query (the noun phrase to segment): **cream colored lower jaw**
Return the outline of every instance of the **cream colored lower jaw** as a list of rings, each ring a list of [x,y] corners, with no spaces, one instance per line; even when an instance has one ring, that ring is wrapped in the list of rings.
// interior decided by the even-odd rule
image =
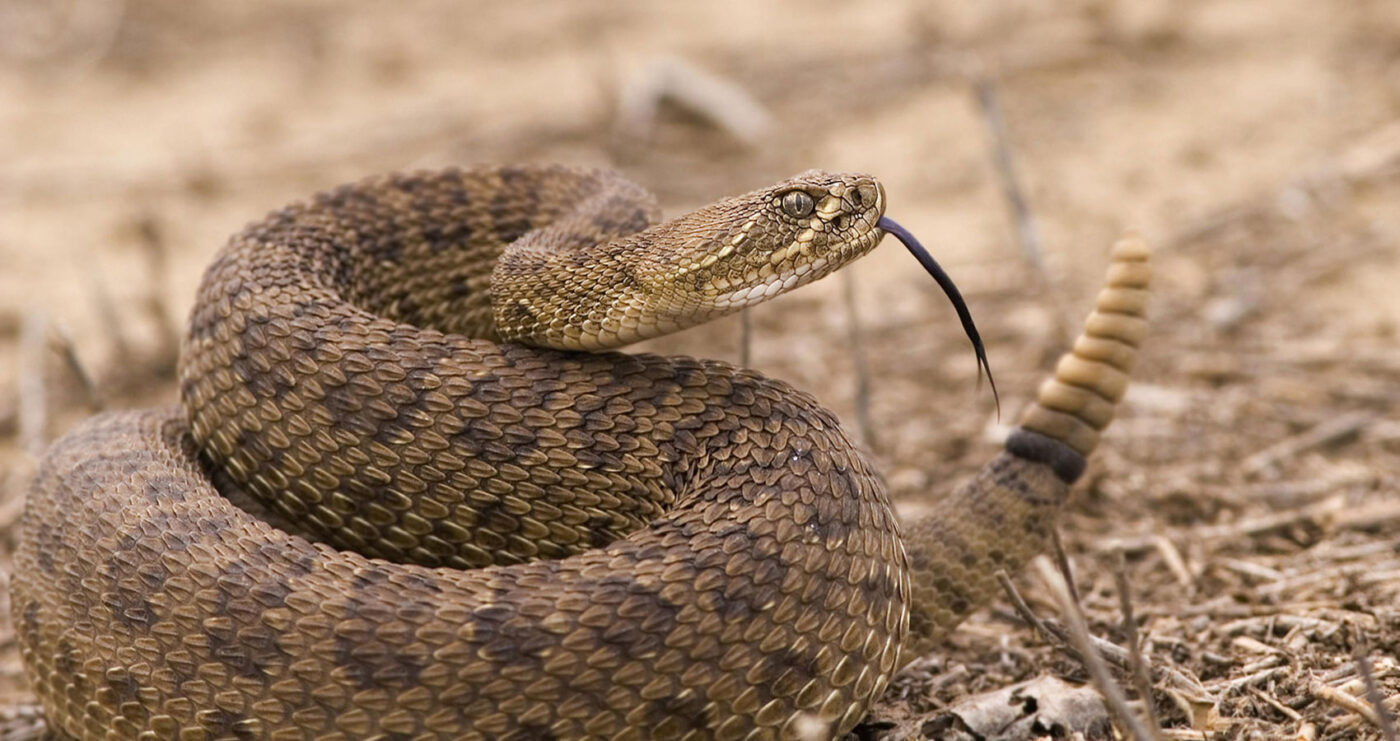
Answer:
[[[774,297],[798,285],[803,277],[813,272],[821,272],[829,264],[829,258],[823,257],[812,262],[799,265],[794,271],[784,274],[776,274],[763,283],[745,287],[716,296],[712,301],[712,306],[721,311],[736,310],[759,303]]]
[[[700,306],[693,305],[683,318],[662,307],[651,307],[644,313],[645,319],[634,317],[629,321],[622,320],[615,311],[610,313],[601,330],[560,345],[534,340],[534,342],[564,349],[577,349],[593,351],[613,349],[694,326],[717,317],[732,313],[765,301],[817,278],[869,252],[884,234],[879,234],[869,245],[849,246],[798,266],[789,272],[771,276],[763,282],[724,292],[712,297],[696,296]]]

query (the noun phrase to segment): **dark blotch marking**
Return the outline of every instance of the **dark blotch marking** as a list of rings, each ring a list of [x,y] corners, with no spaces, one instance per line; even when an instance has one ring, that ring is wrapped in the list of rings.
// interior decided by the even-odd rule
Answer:
[[[781,648],[780,654],[782,666],[795,672],[801,679],[797,686],[805,685],[807,681],[819,676],[821,672],[817,659],[819,648],[810,645],[806,652],[796,650],[793,646]]]
[[[532,221],[539,207],[538,197],[530,193],[530,175],[525,169],[516,167],[503,167],[497,172],[503,184],[490,205],[490,213],[495,220],[494,229],[497,238],[501,243],[508,244],[517,240],[535,226]],[[514,218],[505,218],[508,214]]]
[[[210,657],[222,664],[236,675],[252,679],[266,678],[283,659],[283,653],[277,644],[275,634],[270,630],[260,626],[256,628],[246,628],[230,637],[216,632],[206,631]]]
[[[401,261],[405,249],[405,245],[398,231],[387,231],[372,243],[373,249],[366,249],[367,254],[373,258],[382,261],[396,263]]]
[[[504,308],[504,324],[508,326],[521,325],[529,325],[540,324],[536,314],[524,302],[518,301],[513,301]]]
[[[324,392],[323,405],[337,421],[347,419],[361,415],[364,405],[364,401],[356,390],[353,381],[356,374],[344,371],[348,381],[343,385],[332,385],[328,383],[323,384]],[[357,435],[362,431],[360,427],[356,427]]]
[[[211,738],[224,739],[224,738],[249,739],[255,738],[256,734],[248,727],[239,725],[242,721],[246,720],[246,716],[221,709],[209,709],[198,712],[199,726],[209,733]]]
[[[141,684],[129,675],[122,677],[109,676],[105,678],[105,683],[111,688],[120,703],[139,701]]]
[[[449,250],[458,249],[469,244],[473,235],[470,225],[464,221],[447,224],[438,224],[428,221],[422,234],[427,241],[430,251],[435,255]]]
[[[655,701],[651,704],[658,710],[662,720],[669,718],[675,718],[681,722],[683,731],[702,731],[712,729],[716,720],[714,713],[708,710],[708,696],[703,688],[689,687],[693,694],[687,698],[670,697]]]
[[[32,649],[39,649],[41,638],[39,620],[40,603],[31,599],[25,606],[22,613],[21,627],[24,641],[26,646]]]
[[[601,548],[613,542],[619,536],[614,530],[611,518],[600,516],[593,516],[586,522],[585,533],[589,545],[593,548]]]
[[[532,723],[530,724],[522,724],[520,728],[521,734],[520,738],[530,739],[533,741],[558,741],[558,737],[543,724]]]
[[[966,569],[975,569],[979,560],[979,552],[960,534],[955,530],[948,527],[946,523],[940,521],[931,524],[939,531],[938,541],[946,545],[952,554],[958,554],[958,560]]]
[[[73,675],[79,671],[81,664],[78,658],[76,648],[68,638],[61,638],[58,645],[58,651],[55,657],[55,668],[64,675]]]
[[[41,523],[38,528],[36,538],[41,545],[37,554],[37,560],[42,571],[47,574],[55,574],[55,564],[53,552],[54,540],[52,529],[47,523]]]
[[[286,575],[291,578],[303,578],[311,574],[315,569],[317,558],[315,553],[302,552],[295,560],[287,561],[288,567],[288,571]],[[269,554],[269,560],[282,560],[277,558],[277,554]],[[280,543],[273,548],[281,548]]]
[[[374,585],[386,583],[388,580],[388,574],[382,570],[377,568],[361,568],[356,571],[352,581],[352,586],[355,590],[360,591],[366,590]]]
[[[1017,467],[1009,464],[1009,458],[1000,457],[994,461],[990,471],[990,476],[995,486],[1011,491],[1021,500],[1032,507],[1032,518],[1041,518],[1043,510],[1057,506],[1065,493],[1064,488],[1057,491],[1041,491],[1032,486]],[[1039,532],[1038,528],[1031,532]]]
[[[618,267],[616,277],[619,284],[627,288],[642,293],[644,296],[650,293],[646,284],[637,276],[635,266],[629,263],[621,263]]]
[[[265,345],[256,341],[255,330],[264,329],[272,320],[265,318],[248,316],[244,330],[237,341],[238,353],[229,360],[230,368],[240,381],[254,394],[260,398],[282,399],[292,389],[294,382],[275,372],[263,373],[252,359],[259,354],[268,352]],[[273,367],[280,364],[273,361]],[[265,330],[262,335],[267,338]]]
[[[403,651],[401,647],[389,645],[373,639],[366,643],[357,642],[353,637],[336,636],[334,659],[337,665],[345,670],[358,689],[381,689],[402,690],[417,686],[422,669],[433,661],[430,654],[416,655]],[[361,590],[370,589],[372,584],[383,580],[387,575],[373,569],[368,569],[358,575],[356,588]],[[362,575],[369,576],[362,583],[358,578]]]
[[[606,206],[592,216],[592,225],[605,237],[618,237],[633,234],[646,228],[650,222],[648,214],[643,206],[633,203],[629,199],[622,197],[613,197]]]
[[[910,636],[925,636],[932,635],[935,631],[936,625],[931,616],[931,610],[929,605],[917,602],[910,605],[910,611],[909,632]]]
[[[114,620],[129,629],[143,633],[147,632],[159,621],[151,602],[142,594],[131,589],[113,585],[112,590],[102,593],[102,603],[109,609]]]
[[[946,577],[939,577],[933,581],[933,586],[940,596],[935,602],[944,606],[957,615],[963,615],[970,611],[975,603],[971,597],[965,592],[960,587],[955,581]]]
[[[604,584],[615,579],[614,583],[625,581],[630,582],[625,588],[630,595],[643,595],[650,600],[646,614],[647,630],[638,630],[636,625],[619,622],[597,633],[599,645],[615,647],[620,654],[628,660],[650,661],[657,651],[663,650],[665,637],[677,629],[677,617],[683,606],[664,597],[657,591],[652,591],[633,580],[633,576],[620,574],[615,577],[605,577]]]

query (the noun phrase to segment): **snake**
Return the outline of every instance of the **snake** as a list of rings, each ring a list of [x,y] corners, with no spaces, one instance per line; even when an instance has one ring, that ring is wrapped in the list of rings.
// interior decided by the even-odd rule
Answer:
[[[789,384],[725,362],[614,349],[741,310],[818,279],[868,253],[898,226],[885,216],[885,187],[871,175],[811,171],[663,222],[648,191],[609,170],[530,164],[374,176],[276,211],[233,236],[204,273],[180,353],[178,405],[99,414],[59,438],[42,456],[28,491],[10,586],[13,621],[26,675],[54,739],[834,739],[855,727],[906,663],[924,653],[997,590],[996,573],[1015,569],[1045,547],[1059,508],[1113,415],[1144,333],[1150,270],[1145,242],[1129,236],[1113,247],[1107,282],[1082,332],[989,464],[915,520],[900,520],[873,459],[813,397]]]

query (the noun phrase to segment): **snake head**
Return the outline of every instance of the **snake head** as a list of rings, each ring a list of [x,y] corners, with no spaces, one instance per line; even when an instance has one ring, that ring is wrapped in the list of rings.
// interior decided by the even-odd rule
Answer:
[[[772,186],[716,203],[679,220],[697,226],[711,225],[712,233],[694,243],[695,248],[673,252],[674,267],[667,279],[682,284],[713,317],[759,303],[798,286],[817,280],[872,250],[884,234],[876,226],[885,211],[884,187],[872,176],[811,170]]]
[[[580,214],[527,237],[503,252],[492,274],[492,300],[496,331],[502,340],[569,350],[607,349],[687,328],[766,300],[820,278],[872,250],[886,233],[878,225],[885,209],[885,191],[875,178],[865,175],[808,171],[775,185],[743,195],[723,199],[688,214],[638,231],[604,239],[620,230],[597,228],[637,199],[638,187],[615,181],[591,202],[580,205]]]

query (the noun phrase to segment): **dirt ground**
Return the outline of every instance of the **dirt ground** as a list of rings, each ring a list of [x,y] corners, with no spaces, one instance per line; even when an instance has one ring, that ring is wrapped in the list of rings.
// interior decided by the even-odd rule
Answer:
[[[96,407],[137,407],[174,399],[173,352],[201,270],[229,233],[283,203],[372,172],[475,162],[558,161],[615,167],[660,194],[668,215],[814,167],[876,173],[888,188],[891,215],[922,238],[962,287],[982,330],[1011,422],[1090,304],[1115,236],[1136,227],[1157,247],[1154,328],[1127,401],[1060,527],[1091,633],[1128,646],[1116,577],[1124,575],[1154,684],[1145,704],[1126,671],[1115,674],[1138,712],[1150,705],[1169,739],[1385,739],[1380,723],[1400,710],[1400,252],[1400,4],[1392,0],[1070,0],[706,3],[517,0],[509,3],[154,0],[0,0],[0,570],[7,568],[33,452]],[[901,503],[913,508],[963,479],[992,455],[1002,428],[948,303],[901,249],[885,246],[844,273],[751,311],[750,365],[811,391],[858,428],[857,368],[869,368],[868,437]],[[953,738],[988,692],[1047,675],[1083,686],[1087,671],[1001,601],[979,612],[936,653],[902,676],[856,738]],[[742,352],[738,319],[648,343],[648,349],[738,360]],[[1026,257],[998,167],[998,141],[1022,183],[1044,270]],[[0,706],[27,699],[5,604],[0,607]],[[1078,731],[1043,698],[1020,709],[1040,719],[990,737],[1065,737]],[[1019,574],[1014,583],[1040,617],[1060,618],[1040,579]],[[1361,667],[1370,667],[1385,713],[1366,694]],[[683,102],[648,109],[657,88]]]

